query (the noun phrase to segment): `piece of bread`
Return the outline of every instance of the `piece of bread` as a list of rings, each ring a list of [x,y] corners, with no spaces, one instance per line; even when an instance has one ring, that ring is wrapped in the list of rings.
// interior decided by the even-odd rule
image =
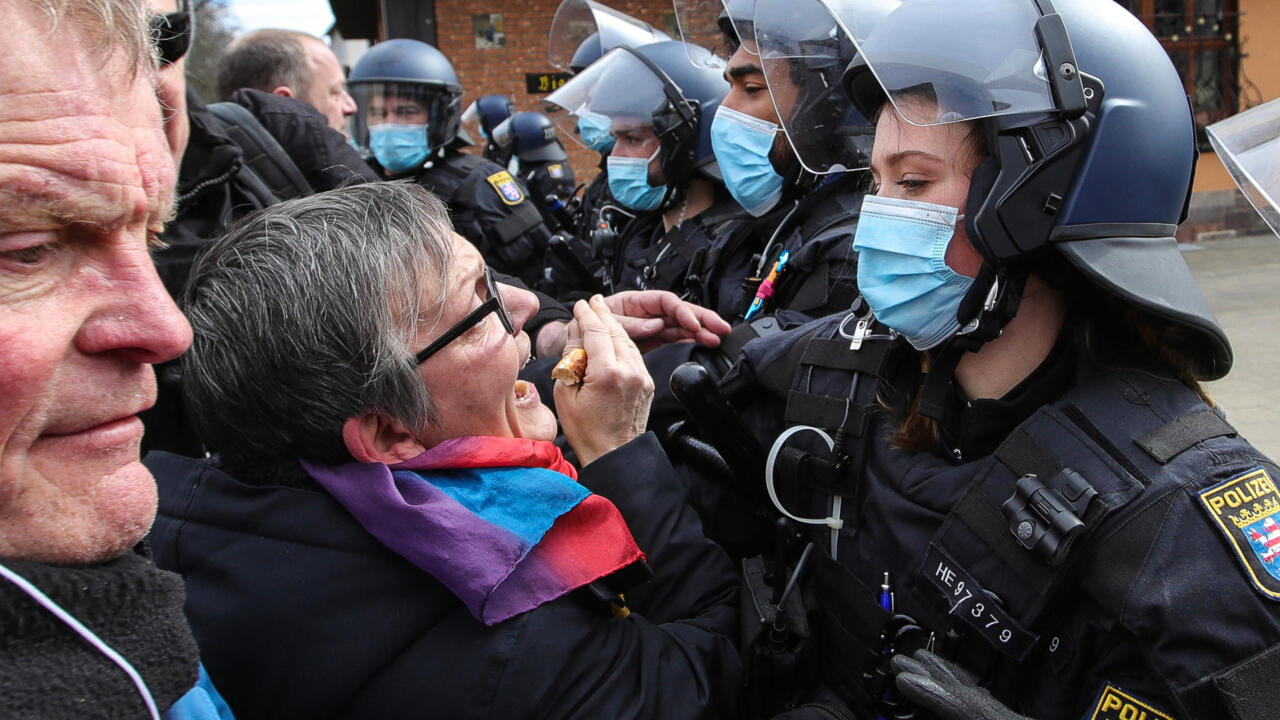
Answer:
[[[581,348],[575,348],[563,356],[553,369],[551,375],[553,380],[557,380],[569,385],[574,385],[581,382],[587,366],[587,355],[585,350]]]

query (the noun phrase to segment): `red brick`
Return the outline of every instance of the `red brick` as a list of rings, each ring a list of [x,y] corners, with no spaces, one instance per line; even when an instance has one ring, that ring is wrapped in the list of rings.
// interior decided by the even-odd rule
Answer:
[[[451,61],[464,88],[463,107],[485,94],[501,94],[509,96],[520,111],[542,111],[541,101],[546,95],[526,93],[525,73],[557,72],[547,58],[547,35],[559,0],[522,0],[506,3],[475,0],[438,0],[435,4],[438,47]],[[609,0],[608,6],[643,20],[677,38],[670,0]],[[472,32],[472,15],[502,13],[506,35],[506,46],[502,48],[476,49]],[[588,182],[596,175],[599,155],[583,147],[571,139],[562,138],[578,182]]]

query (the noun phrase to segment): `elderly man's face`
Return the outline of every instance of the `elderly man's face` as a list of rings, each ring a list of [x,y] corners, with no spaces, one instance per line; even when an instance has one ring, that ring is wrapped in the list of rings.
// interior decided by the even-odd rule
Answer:
[[[357,107],[353,98],[346,90],[345,77],[337,58],[331,49],[320,40],[308,39],[302,41],[306,49],[312,76],[310,85],[298,99],[311,105],[321,112],[326,118],[330,127],[347,135],[347,117],[356,113]]]
[[[0,530],[0,556],[63,563],[95,562],[117,555],[140,539],[153,521],[156,499],[155,482],[138,460],[142,426],[137,414],[155,402],[153,364],[175,357],[190,343],[190,329],[160,283],[148,253],[148,238],[161,230],[173,200],[174,168],[163,130],[154,87],[144,71],[131,82],[127,62],[118,52],[108,58],[67,20],[50,36],[47,17],[24,0],[0,0],[0,11],[10,25],[0,41],[0,348]]]

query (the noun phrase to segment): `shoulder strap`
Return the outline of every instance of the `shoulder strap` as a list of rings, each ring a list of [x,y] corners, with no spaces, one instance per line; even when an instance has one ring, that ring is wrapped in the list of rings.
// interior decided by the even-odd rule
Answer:
[[[498,244],[504,245],[535,228],[543,222],[542,216],[531,202],[526,201],[510,208],[510,213],[501,220],[485,228],[485,233]]]
[[[314,191],[295,163],[276,140],[249,110],[236,103],[227,101],[212,104],[208,106],[213,115],[224,124],[224,131],[242,150],[246,165],[278,199],[283,200],[309,195]]]
[[[466,185],[468,180],[477,168],[485,162],[482,158],[463,153],[454,153],[435,161],[432,166],[420,174],[419,180],[443,200],[449,201],[459,189]]]

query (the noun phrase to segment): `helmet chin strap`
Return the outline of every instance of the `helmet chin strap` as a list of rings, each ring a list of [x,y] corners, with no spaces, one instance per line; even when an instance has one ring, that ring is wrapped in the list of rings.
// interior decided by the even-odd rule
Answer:
[[[978,351],[989,341],[999,337],[1004,327],[1017,313],[1029,272],[1024,268],[996,268],[988,261],[984,261],[975,281],[961,303],[958,316],[969,319],[959,332],[937,350],[930,368],[923,380],[917,412],[945,425],[949,424],[958,409],[957,395],[954,389],[956,367],[965,353]]]

